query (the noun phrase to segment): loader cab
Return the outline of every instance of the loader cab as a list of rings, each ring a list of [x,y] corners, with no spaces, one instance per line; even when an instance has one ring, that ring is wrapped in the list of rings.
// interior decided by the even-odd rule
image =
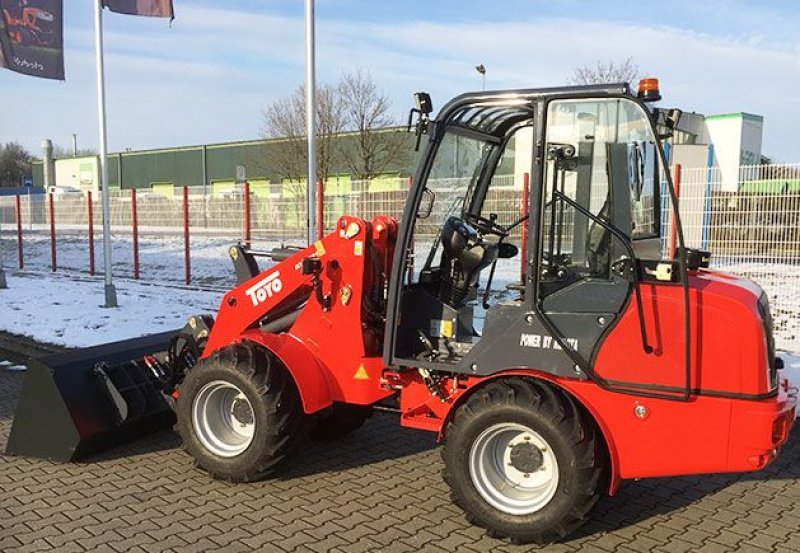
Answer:
[[[629,301],[636,279],[635,260],[661,258],[661,198],[664,161],[651,110],[629,93],[626,84],[464,95],[444,107],[436,120],[417,127],[427,131],[427,144],[403,218],[398,243],[393,279],[390,289],[385,356],[389,365],[412,366],[472,374],[487,374],[508,368],[533,366],[533,354],[538,368],[558,374],[581,374],[580,365],[588,366],[604,336]],[[529,202],[523,193],[523,181],[530,179]]]

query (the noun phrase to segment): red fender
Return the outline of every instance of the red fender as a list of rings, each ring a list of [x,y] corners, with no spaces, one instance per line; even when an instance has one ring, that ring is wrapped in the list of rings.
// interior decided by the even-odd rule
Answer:
[[[252,330],[242,334],[241,338],[258,344],[272,352],[286,367],[294,380],[301,398],[303,409],[306,414],[312,414],[332,405],[333,401],[333,395],[331,385],[328,378],[329,372],[315,355],[310,352],[304,344],[289,334],[278,334],[264,333],[258,330]]]
[[[601,432],[608,450],[610,466],[609,483],[609,495],[615,494],[621,482],[619,467],[618,452],[612,434],[601,413],[596,410],[593,406],[575,387],[565,385],[570,381],[563,381],[550,374],[528,369],[530,370],[503,372],[486,379],[486,381],[495,379],[495,377],[522,376],[542,380],[554,386],[570,397],[586,410],[590,417],[594,420]]]
[[[612,433],[603,416],[582,393],[577,381],[559,379],[550,374],[531,369],[516,369],[498,373],[485,377],[468,377],[465,381],[461,381],[454,394],[448,401],[444,402],[430,396],[426,387],[415,373],[408,373],[415,375],[411,379],[419,381],[405,387],[401,399],[409,398],[400,421],[403,426],[439,431],[439,440],[443,439],[443,431],[459,406],[463,404],[470,395],[492,381],[515,376],[537,379],[553,385],[572,398],[581,405],[597,424],[605,441],[609,453],[610,471],[609,494],[614,495],[621,481],[619,466],[619,454]],[[418,398],[424,398],[424,408],[409,408],[418,402]]]

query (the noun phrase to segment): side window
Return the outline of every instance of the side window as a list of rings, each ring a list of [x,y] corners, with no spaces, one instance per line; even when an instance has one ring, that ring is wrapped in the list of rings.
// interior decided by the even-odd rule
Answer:
[[[659,200],[657,144],[647,116],[636,103],[623,99],[552,101],[548,107],[544,209],[543,217],[541,290],[544,296],[584,278],[611,278],[612,263],[627,253],[626,248],[599,219],[631,238],[650,238],[657,235]]]
[[[414,220],[414,257],[413,266],[418,279],[420,270],[435,268],[438,264],[441,254],[440,232],[445,221],[452,216],[460,216],[464,209],[466,199],[471,193],[491,151],[491,146],[482,141],[448,131],[442,138],[425,184],[425,197],[419,207]]]
[[[658,237],[658,221],[655,216],[659,211],[659,167],[660,161],[658,157],[657,144],[654,140],[645,142],[633,142],[629,144],[630,157],[629,166],[631,174],[629,178],[631,192],[632,226],[632,236],[633,240]]]

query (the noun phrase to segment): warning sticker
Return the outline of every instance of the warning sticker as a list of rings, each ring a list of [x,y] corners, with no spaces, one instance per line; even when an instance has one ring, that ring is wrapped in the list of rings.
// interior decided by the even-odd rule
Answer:
[[[363,254],[363,241],[357,240],[354,243],[354,255],[357,256],[362,256]]]
[[[446,320],[432,319],[430,322],[430,335],[433,337],[437,337],[452,338],[454,335],[454,320]]]
[[[369,375],[366,370],[363,364],[361,364],[355,374],[353,378],[357,380],[369,380]]]

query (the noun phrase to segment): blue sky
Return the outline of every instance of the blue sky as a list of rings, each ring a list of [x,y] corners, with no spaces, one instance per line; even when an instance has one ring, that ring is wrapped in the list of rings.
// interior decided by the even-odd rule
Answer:
[[[344,70],[365,69],[392,98],[398,117],[404,117],[414,91],[429,90],[437,107],[456,94],[481,87],[474,65],[482,62],[487,68],[487,88],[552,86],[564,83],[576,65],[631,56],[644,72],[661,78],[664,103],[704,113],[751,112],[765,116],[764,153],[785,161],[800,161],[796,136],[800,121],[800,6],[797,2],[723,0],[662,2],[551,0],[402,0],[317,0],[317,80],[333,83]],[[167,21],[105,13],[106,62],[110,149],[115,150],[174,146],[258,138],[262,129],[261,110],[269,103],[292,92],[303,81],[303,0],[249,0],[231,1],[175,0],[176,18],[171,29]],[[92,10],[91,0],[65,0],[66,82],[51,82],[0,70],[0,96],[7,106],[0,121],[0,142],[16,140],[37,153],[43,137],[67,146],[74,131],[82,147],[97,147]]]

